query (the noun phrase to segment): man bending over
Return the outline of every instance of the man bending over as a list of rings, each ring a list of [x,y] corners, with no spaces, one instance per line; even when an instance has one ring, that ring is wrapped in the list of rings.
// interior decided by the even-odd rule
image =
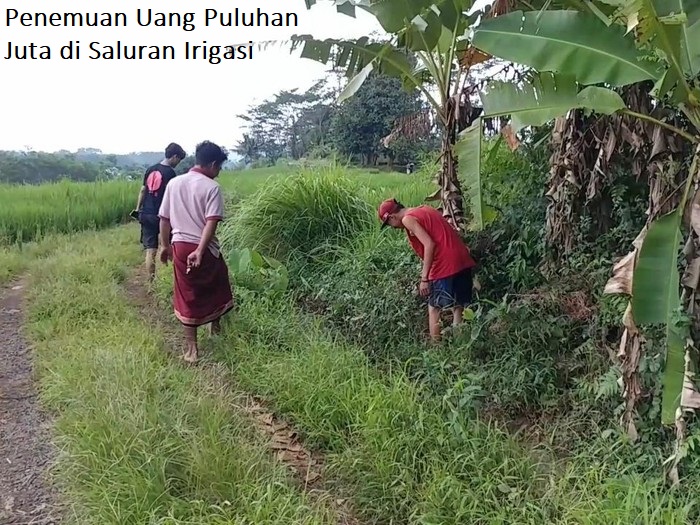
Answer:
[[[473,281],[472,270],[476,264],[469,250],[456,231],[442,215],[439,211],[429,206],[407,208],[393,198],[380,203],[378,214],[383,228],[387,226],[405,230],[410,245],[423,262],[419,289],[421,296],[428,297],[429,330],[432,342],[438,342],[441,336],[440,323],[440,313],[442,309],[453,308],[453,325],[462,324],[464,308],[471,303]]]
[[[220,187],[215,181],[228,154],[219,146],[206,140],[197,146],[195,156],[195,165],[189,172],[174,179],[168,184],[159,213],[160,221],[160,240],[162,244],[161,260],[165,265],[169,260],[173,260],[174,274],[173,307],[175,315],[183,325],[187,346],[184,356],[185,361],[192,363],[198,360],[197,327],[210,323],[211,333],[218,333],[220,329],[219,319],[233,308],[233,297],[227,266],[221,253],[215,234],[218,224],[223,218],[223,199]],[[172,232],[172,245],[169,239]]]

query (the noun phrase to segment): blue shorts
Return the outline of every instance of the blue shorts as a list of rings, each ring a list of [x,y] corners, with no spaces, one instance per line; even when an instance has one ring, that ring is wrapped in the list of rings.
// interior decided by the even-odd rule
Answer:
[[[428,298],[428,304],[433,307],[443,309],[455,307],[466,307],[470,305],[472,301],[472,294],[473,282],[472,269],[468,268],[454,275],[442,279],[438,279],[430,283],[430,292]]]

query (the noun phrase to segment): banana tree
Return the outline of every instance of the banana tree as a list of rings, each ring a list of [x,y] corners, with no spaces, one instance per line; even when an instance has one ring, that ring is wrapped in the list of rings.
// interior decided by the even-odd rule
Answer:
[[[677,425],[677,450],[669,473],[674,482],[678,481],[676,465],[682,454],[684,423],[683,411],[699,408],[697,391],[692,382],[694,341],[700,327],[696,294],[700,277],[700,197],[699,188],[700,126],[700,3],[695,0],[586,0],[576,9],[561,10],[517,11],[483,21],[472,31],[471,44],[483,52],[527,66],[538,72],[531,81],[517,85],[495,82],[482,94],[485,116],[510,114],[516,129],[526,125],[538,125],[583,106],[644,120],[657,128],[673,132],[696,146],[692,163],[679,190],[666,194],[666,200],[675,199],[678,204],[669,213],[662,213],[662,206],[651,204],[647,224],[635,242],[633,250],[616,265],[605,292],[625,294],[631,298],[623,320],[624,328],[619,354],[623,367],[625,409],[621,421],[631,437],[636,439],[635,411],[641,387],[638,368],[644,346],[638,325],[663,325],[666,331],[666,355],[662,384],[662,424]],[[641,81],[653,81],[657,107],[670,106],[683,113],[691,125],[683,127],[630,109],[613,89],[631,85]],[[473,156],[480,143],[473,137],[482,133],[476,124],[461,139],[466,155]],[[549,82],[566,87],[546,94],[540,88],[544,76]],[[682,245],[685,270],[682,280],[677,268]],[[468,176],[477,178],[475,170]]]
[[[472,5],[472,0],[335,0],[338,11],[354,17],[356,7],[373,14],[389,36],[388,41],[372,42],[366,37],[355,40],[316,40],[309,36],[295,36],[293,48],[303,46],[301,56],[325,63],[332,62],[336,67],[344,69],[350,79],[339,98],[340,102],[352,96],[373,71],[400,78],[407,90],[419,89],[431,107],[442,136],[440,167],[436,180],[439,188],[431,198],[440,200],[443,214],[454,227],[463,230],[467,225],[458,168],[459,149],[455,147],[457,133],[470,125],[479,112],[478,108],[472,107],[467,83],[470,69],[492,58],[469,47],[467,31],[480,15],[499,13],[498,6],[487,13],[479,11],[467,16],[466,12]],[[470,209],[473,229],[482,227],[488,215],[479,198],[478,177],[469,188],[473,199]],[[386,141],[404,132],[425,127],[427,114],[423,113],[402,121]],[[478,159],[463,159],[467,164],[478,165]],[[316,0],[305,0],[309,9]]]

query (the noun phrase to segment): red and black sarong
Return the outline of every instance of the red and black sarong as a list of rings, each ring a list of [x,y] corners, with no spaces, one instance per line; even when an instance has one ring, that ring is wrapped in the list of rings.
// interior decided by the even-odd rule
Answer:
[[[209,323],[218,319],[232,309],[234,304],[232,291],[227,266],[222,256],[215,257],[209,249],[205,250],[199,267],[193,268],[187,274],[187,256],[197,248],[197,244],[181,242],[172,243],[173,251],[174,281],[173,305],[175,315],[183,325],[195,327]]]

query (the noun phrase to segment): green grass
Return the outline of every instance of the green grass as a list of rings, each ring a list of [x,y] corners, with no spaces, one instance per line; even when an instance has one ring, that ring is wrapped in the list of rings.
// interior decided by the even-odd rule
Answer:
[[[91,182],[92,183],[62,181],[57,183],[38,185],[0,185],[0,245],[5,245],[36,240],[48,234],[57,233],[67,233],[114,225],[125,220],[135,205],[140,183],[127,181]]]
[[[8,282],[23,272],[37,259],[45,259],[49,257],[60,247],[72,242],[74,236],[71,234],[60,235],[60,234],[46,236],[38,241],[26,243],[20,243],[10,246],[0,246],[0,286]]]
[[[240,395],[218,387],[229,378],[239,387],[267,398],[278,411],[294,422],[308,443],[323,450],[328,466],[327,476],[337,496],[350,498],[367,523],[433,525],[470,524],[638,525],[691,523],[699,517],[694,504],[697,483],[693,478],[678,491],[666,488],[656,460],[640,465],[616,434],[588,435],[589,447],[563,459],[550,450],[546,439],[536,447],[520,443],[498,426],[480,421],[468,378],[460,377],[445,392],[434,392],[408,378],[400,369],[379,370],[366,356],[361,338],[351,343],[321,319],[301,313],[288,296],[271,299],[237,290],[239,309],[227,319],[225,335],[214,344],[219,369],[184,370],[163,355],[161,337],[142,321],[124,299],[121,288],[130,266],[140,260],[135,226],[69,237],[73,244],[62,248],[42,240],[26,258],[14,251],[0,252],[18,273],[29,267],[32,277],[30,329],[37,346],[43,402],[57,413],[57,435],[63,451],[57,475],[75,506],[74,523],[237,523],[335,523],[335,518],[323,504],[314,505],[293,487],[280,467],[271,462],[247,420],[234,410]],[[252,219],[245,227],[251,241],[266,236],[270,249],[281,239],[291,248],[313,248],[336,236],[335,260],[314,269],[325,272],[337,265],[337,278],[363,279],[363,270],[350,274],[350,263],[382,275],[395,260],[387,256],[405,243],[397,237],[377,236],[373,205],[391,195],[410,205],[418,204],[431,189],[426,177],[325,169],[307,171],[299,194],[283,180],[293,169],[224,173],[220,181],[235,203],[233,212],[254,211],[261,200],[274,198],[279,210],[263,210],[257,216],[267,231]],[[375,320],[363,333],[395,333],[396,302],[409,291],[388,292],[393,279],[374,279],[363,290],[368,293],[342,305],[354,319],[364,312]],[[160,297],[168,299],[172,274],[160,272]],[[428,360],[436,357],[416,344],[401,351]],[[334,194],[323,193],[323,177],[336,177]],[[410,273],[413,264],[408,260],[397,272]],[[396,347],[387,343],[384,354],[397,353]],[[293,223],[301,216],[307,231]],[[502,383],[512,381],[504,372]]]
[[[125,220],[136,203],[140,181],[73,182],[67,181],[37,185],[14,185],[0,184],[0,246],[39,240],[44,236],[55,233],[68,233],[112,226]],[[424,176],[417,175],[410,177],[395,173],[373,172],[352,168],[317,168],[305,169],[282,166],[235,172],[223,172],[218,180],[226,192],[228,204],[236,203],[250,196],[262,187],[281,181],[288,177],[304,173],[311,177],[324,175],[331,171],[341,174],[345,178],[356,183],[369,202],[374,206],[388,196],[397,196],[411,203],[416,203],[429,193],[431,185]]]
[[[123,285],[132,265],[140,261],[140,253],[134,243],[135,227],[126,227],[97,234],[88,232],[57,250],[50,259],[34,261],[30,266],[31,284],[28,328],[37,353],[41,401],[56,414],[55,435],[62,452],[55,476],[72,508],[69,524],[151,524],[331,524],[337,521],[324,502],[312,504],[308,497],[296,489],[281,466],[274,463],[251,423],[236,407],[241,401],[238,393],[229,391],[221,373],[182,367],[164,353],[162,335],[143,320],[125,298]]]
[[[386,198],[395,197],[410,205],[418,204],[426,196],[434,190],[434,186],[427,175],[419,173],[410,176],[401,173],[372,171],[367,169],[334,167],[301,168],[279,167],[261,168],[241,171],[223,172],[217,180],[230,197],[231,201],[237,202],[250,196],[260,189],[295,175],[304,175],[311,177],[328,175],[330,173],[342,174],[342,177],[357,184],[372,205],[377,205]]]
[[[229,321],[224,337],[217,346],[217,359],[227,364],[236,382],[271,401],[278,410],[294,421],[310,443],[325,450],[331,476],[351,495],[366,521],[379,523],[454,524],[530,524],[585,525],[632,524],[686,524],[696,517],[693,485],[681,491],[670,491],[653,464],[643,473],[629,459],[627,448],[613,437],[589,436],[591,447],[587,453],[560,460],[543,445],[533,449],[517,443],[502,430],[478,420],[470,404],[469,390],[446,392],[443,400],[426,394],[397,370],[381,375],[369,362],[361,351],[328,335],[321,322],[300,314],[286,301],[270,301],[243,293],[239,312]],[[166,297],[170,278],[166,276],[160,281],[161,293]]]

